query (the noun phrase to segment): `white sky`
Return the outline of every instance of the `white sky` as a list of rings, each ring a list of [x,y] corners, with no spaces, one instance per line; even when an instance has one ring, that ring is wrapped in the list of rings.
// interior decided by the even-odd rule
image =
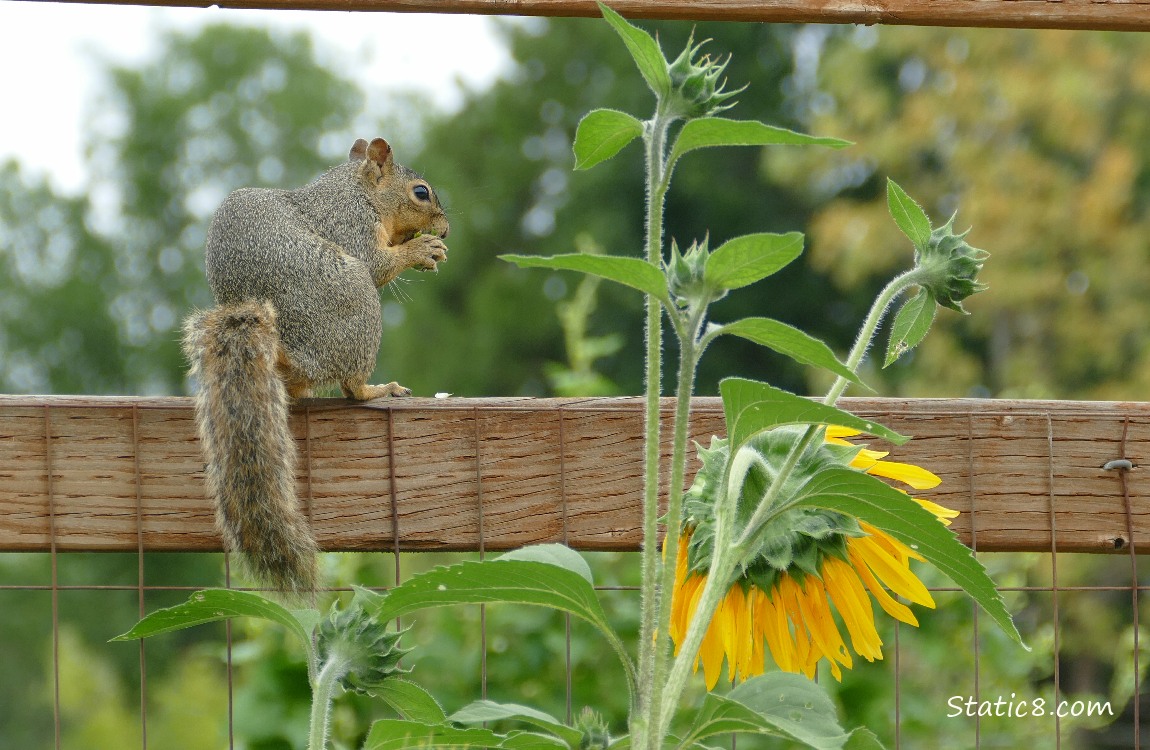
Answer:
[[[311,30],[322,62],[332,62],[359,81],[371,98],[399,89],[417,89],[446,108],[459,103],[458,79],[475,88],[491,81],[510,61],[496,39],[490,18],[477,16],[374,13],[222,10],[217,8],[155,8],[0,0],[0,162],[14,156],[29,170],[47,175],[56,187],[73,193],[82,189],[86,178],[83,160],[84,118],[95,83],[93,52],[120,62],[144,61],[156,51],[151,42],[163,28],[189,29],[204,23],[218,21]],[[382,39],[418,41],[384,48]]]

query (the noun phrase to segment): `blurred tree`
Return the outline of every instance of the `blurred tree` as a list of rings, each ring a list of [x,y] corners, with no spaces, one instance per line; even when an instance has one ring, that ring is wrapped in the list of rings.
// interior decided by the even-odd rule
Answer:
[[[993,253],[982,276],[992,290],[969,300],[970,319],[946,313],[916,356],[893,368],[883,380],[886,392],[915,396],[972,395],[1012,397],[1142,399],[1150,386],[1150,337],[1143,322],[1150,311],[1150,275],[1145,242],[1150,233],[1150,49],[1141,36],[1109,33],[859,27],[846,43],[829,47],[809,96],[812,126],[863,145],[818,164],[796,151],[773,163],[775,175],[805,184],[813,197],[827,200],[811,224],[812,261],[843,287],[874,286],[911,252],[887,215],[882,191],[888,174],[909,189],[939,224],[957,209],[959,228],[973,226],[968,241]]]
[[[354,84],[317,65],[308,35],[277,36],[252,28],[215,25],[193,34],[167,32],[160,42],[165,54],[141,67],[108,67],[105,95],[93,106],[88,153],[94,177],[87,196],[72,199],[55,195],[45,182],[30,183],[11,162],[0,169],[0,290],[0,384],[5,392],[174,394],[183,391],[183,360],[178,347],[178,323],[190,307],[211,303],[202,269],[203,238],[211,213],[228,192],[240,186],[300,186],[343,157],[354,138],[344,129],[362,106],[363,94]]]
[[[643,209],[641,148],[633,144],[616,159],[586,172],[573,172],[571,144],[577,122],[593,107],[614,107],[648,117],[654,100],[614,32],[599,20],[502,24],[516,67],[488,91],[470,93],[458,113],[425,121],[422,149],[408,160],[429,178],[446,201],[452,221],[449,261],[434,282],[408,286],[407,302],[385,301],[384,353],[388,372],[423,395],[445,390],[459,395],[542,394],[548,392],[547,362],[565,361],[564,338],[554,304],[573,295],[578,276],[515,269],[494,259],[497,254],[512,252],[546,255],[573,252],[589,243],[615,255],[641,255]],[[710,232],[716,242],[753,231],[790,231],[803,226],[810,209],[805,197],[764,173],[754,151],[729,149],[685,157],[677,172],[667,206],[669,234],[685,244]],[[794,127],[800,124],[792,107],[796,26],[700,23],[695,38],[714,37],[708,48],[717,55],[734,54],[727,73],[733,85],[751,84],[731,116],[765,120]],[[798,263],[782,275],[769,296],[750,293],[725,301],[719,315],[773,314],[849,345],[857,319],[841,309],[805,303],[828,296],[827,282]],[[623,335],[623,347],[616,353],[600,352],[599,372],[626,394],[641,391],[641,300],[637,294],[608,284],[598,290],[599,302],[586,331]],[[718,378],[737,373],[768,378],[806,392],[808,372],[752,345],[733,340],[720,342],[704,361],[699,393],[716,393]],[[691,24],[651,24],[671,55],[685,43]],[[762,153],[762,160],[773,159],[777,149]]]
[[[228,191],[244,185],[301,185],[344,157],[354,137],[344,129],[362,107],[363,95],[355,84],[317,64],[308,35],[279,35],[252,28],[214,25],[189,33],[169,31],[158,41],[162,54],[138,68],[105,65],[105,92],[93,108],[88,153],[94,177],[86,196],[57,196],[46,182],[28,179],[14,162],[0,166],[0,390],[11,393],[174,394],[183,391],[184,367],[178,345],[178,323],[190,307],[211,303],[202,268],[203,238],[209,216]],[[138,650],[126,644],[104,645],[108,638],[128,629],[136,618],[136,555],[59,555],[59,581],[65,585],[123,586],[130,590],[70,591],[61,596],[60,618],[64,649],[61,717],[65,741],[88,747],[130,747],[132,733],[112,741],[119,726],[138,734]],[[47,592],[7,592],[0,638],[25,647],[1,649],[0,736],[14,747],[49,747],[52,738],[51,613]],[[149,653],[152,701],[148,733],[163,746],[190,748],[186,724],[194,714],[204,742],[217,747],[216,732],[227,728],[215,642],[222,630],[200,629],[179,635]],[[221,555],[148,555],[144,561],[150,584],[199,587],[221,584]],[[0,556],[0,584],[49,583],[48,555]],[[163,593],[149,595],[149,607],[176,602]],[[12,676],[40,676],[32,686]],[[213,643],[210,657],[196,650]]]

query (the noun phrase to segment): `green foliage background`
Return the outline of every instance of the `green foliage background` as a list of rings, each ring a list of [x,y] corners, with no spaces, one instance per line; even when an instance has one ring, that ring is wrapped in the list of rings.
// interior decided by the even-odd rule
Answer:
[[[435,277],[420,275],[384,293],[385,331],[378,377],[402,381],[422,396],[443,390],[462,396],[640,391],[641,300],[622,289],[581,285],[576,276],[519,270],[493,259],[501,253],[558,254],[580,249],[635,255],[641,242],[641,155],[635,147],[590,172],[573,173],[570,145],[578,118],[596,106],[646,112],[653,102],[616,39],[601,21],[573,20],[498,24],[516,63],[509,74],[447,114],[398,98],[374,133],[349,132],[373,91],[351,72],[321,67],[309,37],[218,25],[163,36],[162,55],[137,69],[105,64],[87,155],[93,178],[86,194],[62,196],[15,161],[0,165],[0,388],[7,393],[180,394],[185,388],[176,328],[190,307],[211,303],[202,272],[202,240],[211,212],[228,191],[244,185],[296,186],[343,158],[355,136],[390,137],[400,160],[422,171],[445,198],[452,222],[450,260]],[[1143,399],[1150,371],[1148,230],[1150,225],[1150,42],[1124,34],[700,24],[696,38],[713,37],[711,51],[733,54],[728,77],[751,86],[732,115],[857,141],[845,152],[731,149],[684,157],[667,205],[668,233],[684,245],[712,230],[714,244],[751,231],[807,231],[808,254],[759,292],[723,301],[716,318],[768,315],[804,328],[843,352],[874,293],[910,253],[886,214],[883,190],[889,175],[923,199],[931,216],[958,211],[973,244],[994,253],[983,276],[992,290],[969,300],[970,318],[947,314],[908,363],[865,374],[886,395]],[[60,556],[60,583],[118,585],[128,590],[63,592],[60,603],[61,721],[65,748],[120,748],[140,745],[138,649],[104,642],[137,619],[135,555]],[[453,710],[478,695],[484,648],[489,696],[565,714],[565,620],[541,609],[475,607],[421,615],[409,634],[415,674]],[[899,714],[905,747],[974,745],[975,720],[946,718],[948,696],[974,694],[971,606],[946,594],[917,630],[901,628]],[[228,720],[223,627],[213,625],[147,644],[149,746],[181,749],[226,747]],[[43,589],[2,589],[0,593],[0,738],[11,747],[48,747],[52,736],[51,606]],[[235,746],[262,749],[297,747],[306,727],[306,675],[278,632],[259,623],[236,627]],[[1061,681],[1069,696],[1112,699],[1117,713],[1130,708],[1133,637],[1128,591],[1060,593]],[[1034,653],[1025,655],[981,623],[980,694],[1053,699],[1053,596],[1017,590],[1009,602]],[[722,376],[752,376],[804,394],[822,390],[822,377],[731,337],[712,347],[700,373],[698,393],[713,395]],[[595,704],[619,728],[627,701],[590,628],[572,623],[573,709]],[[893,664],[861,665],[834,688],[850,725],[867,724],[889,741],[894,737]],[[591,555],[610,612],[634,639],[636,564],[625,555]],[[149,584],[198,587],[221,583],[220,556],[147,555]],[[1054,721],[984,720],[978,730],[985,748],[1053,744]],[[1060,561],[1060,584],[1129,585],[1128,560],[1090,556]],[[1047,555],[991,556],[986,558],[1001,585],[1020,587],[1050,585]],[[393,563],[377,555],[330,555],[325,561],[336,580],[388,586]],[[0,584],[43,586],[51,581],[47,555],[0,555]],[[1125,719],[1089,734],[1083,722],[1062,722],[1063,747],[1126,746],[1130,731]],[[336,709],[337,738],[350,748],[380,708],[349,697]],[[688,24],[652,24],[668,51],[683,46]],[[446,558],[410,555],[402,561],[405,576]],[[148,592],[149,609],[182,600],[181,592]]]

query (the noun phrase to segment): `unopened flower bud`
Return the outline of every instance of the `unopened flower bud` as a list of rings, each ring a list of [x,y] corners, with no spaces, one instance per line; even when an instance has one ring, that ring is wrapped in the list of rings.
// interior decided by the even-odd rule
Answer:
[[[705,55],[696,61],[695,57],[706,41],[693,44],[693,31],[684,49],[668,68],[671,84],[671,90],[666,103],[667,112],[674,116],[690,119],[710,116],[734,106],[734,102],[726,102],[744,89],[724,92],[725,81],[719,81],[730,59],[720,61]]]
[[[926,278],[921,283],[940,305],[965,313],[961,302],[973,294],[984,290],[988,287],[976,279],[989,255],[986,251],[971,246],[964,239],[969,230],[957,235],[953,230],[954,215],[947,223],[933,230],[926,248],[918,259],[918,266],[924,270]]]

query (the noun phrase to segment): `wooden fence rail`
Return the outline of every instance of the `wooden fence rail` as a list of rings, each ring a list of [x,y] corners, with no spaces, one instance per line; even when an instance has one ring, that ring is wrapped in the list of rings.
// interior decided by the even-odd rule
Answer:
[[[981,27],[1150,30],[1150,0],[864,0],[651,0],[610,0],[611,7],[631,18],[817,23],[903,24]],[[215,0],[100,0],[104,3],[171,6],[312,10],[421,12],[556,16],[598,16],[600,11],[593,0]],[[69,0],[73,2],[89,2],[93,0]]]
[[[401,399],[362,405],[318,398],[298,405],[292,419],[300,454],[299,493],[323,548],[330,550],[410,550],[505,549],[536,542],[566,541],[573,547],[592,550],[635,549],[640,539],[640,512],[642,404],[640,399]],[[964,513],[952,527],[981,550],[1052,550],[1052,532],[1059,551],[1115,551],[1132,543],[1150,551],[1150,495],[1138,467],[1150,451],[1150,403],[1042,401],[844,399],[847,408],[916,437],[890,458],[931,467],[944,480],[941,486],[922,495]],[[0,550],[157,550],[213,551],[221,549],[202,483],[202,466],[189,398],[0,397]],[[691,434],[702,443],[722,429],[721,403],[713,398],[695,399]],[[1136,466],[1127,473],[1103,468],[1107,462],[1126,457]]]

